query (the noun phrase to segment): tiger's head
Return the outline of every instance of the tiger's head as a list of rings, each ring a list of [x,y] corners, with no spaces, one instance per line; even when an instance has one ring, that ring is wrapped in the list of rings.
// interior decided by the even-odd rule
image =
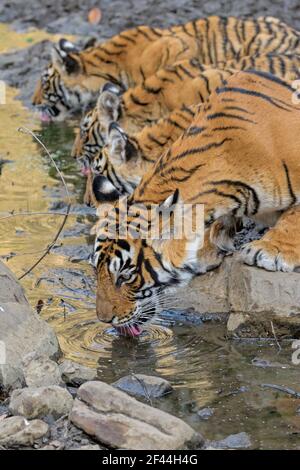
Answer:
[[[109,64],[105,61],[95,57],[95,52],[100,46],[94,47],[95,39],[90,40],[81,50],[71,42],[65,39],[61,39],[58,44],[53,46],[51,55],[52,59],[51,63],[47,66],[37,84],[32,100],[33,105],[38,107],[41,112],[41,117],[43,121],[62,120],[72,113],[86,109],[88,106],[95,103],[100,89],[107,82],[108,78],[118,74],[116,70],[111,70],[108,74],[107,68],[111,69],[115,66]]]
[[[112,324],[123,335],[138,336],[142,330],[141,325],[150,320],[156,313],[174,305],[170,294],[174,288],[186,283],[196,274],[204,273],[219,266],[223,258],[219,250],[210,240],[209,231],[205,232],[203,245],[203,235],[198,234],[190,238],[184,236],[179,239],[173,237],[167,238],[140,236],[143,230],[149,230],[148,220],[144,223],[146,219],[144,209],[131,206],[130,199],[122,198],[117,206],[111,207],[101,206],[100,219],[94,230],[96,236],[93,263],[97,273],[97,288],[96,305],[97,315],[100,321]],[[178,189],[159,205],[159,212],[172,210],[174,218],[181,205]],[[129,215],[126,223],[127,231],[125,237],[115,236],[115,228],[120,235],[120,229],[124,214]],[[137,212],[139,220],[137,223]]]
[[[104,201],[113,201],[123,195],[131,195],[141,178],[143,171],[142,165],[137,166],[138,152],[134,144],[117,123],[113,122],[109,126],[107,140],[106,144],[95,154],[97,144],[87,144],[81,151],[81,155],[79,160],[81,164],[81,170],[84,175],[88,177],[86,184],[85,200],[91,205],[97,206]],[[103,193],[103,186],[105,180],[106,191]],[[91,114],[90,119],[93,119]]]

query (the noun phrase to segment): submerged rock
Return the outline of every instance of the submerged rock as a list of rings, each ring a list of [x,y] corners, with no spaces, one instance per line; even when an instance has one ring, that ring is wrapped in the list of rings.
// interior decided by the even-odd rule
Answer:
[[[198,417],[202,420],[208,420],[214,413],[214,409],[210,408],[211,407],[207,407],[202,409],[197,412]]]
[[[24,293],[23,289],[15,277],[5,265],[0,261],[0,342],[1,347],[0,368],[0,385],[7,389],[21,387],[24,383],[24,376],[22,363],[25,356],[33,351],[41,355],[48,357],[58,357],[60,352],[58,342],[54,332],[49,325],[40,318],[30,307]]]
[[[31,361],[30,359],[26,361],[23,369],[24,371],[25,380],[27,387],[40,387],[52,385],[59,385],[61,382],[61,374],[58,366],[55,362],[50,359],[46,357],[42,357],[38,358],[33,358]]]
[[[15,390],[12,394],[9,406],[11,413],[15,415],[22,415],[29,419],[44,417],[50,415],[55,419],[63,415],[68,414],[72,407],[73,403],[73,398],[67,390],[55,385],[50,386],[35,388],[28,388]]]
[[[88,381],[97,380],[97,370],[81,365],[70,360],[65,360],[59,365],[61,375],[64,382],[69,385],[77,386],[77,387]]]
[[[75,400],[73,408],[70,414],[70,420],[78,427],[82,429],[88,434],[101,443],[114,448],[137,450],[149,450],[153,449],[158,450],[166,449],[170,450],[192,448],[200,448],[204,442],[202,437],[183,421],[169,414],[139,402],[125,393],[111,386],[99,381],[100,382],[87,382],[78,389],[78,399]]]
[[[244,449],[248,448],[252,446],[251,440],[248,434],[244,432],[239,433],[231,435],[222,440],[218,441],[212,441],[206,446],[210,449]]]
[[[24,417],[18,416],[14,416],[5,419],[0,422],[0,445],[13,447],[14,446],[28,446],[33,445],[34,441],[46,435],[49,428],[47,424],[40,420],[27,421]]]
[[[111,385],[131,395],[147,398],[159,398],[171,393],[173,389],[170,383],[166,380],[162,378],[154,376],[150,376],[142,374],[134,374],[123,377]]]

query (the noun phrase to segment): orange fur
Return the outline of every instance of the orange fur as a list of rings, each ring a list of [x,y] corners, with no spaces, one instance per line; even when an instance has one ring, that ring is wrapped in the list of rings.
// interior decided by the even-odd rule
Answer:
[[[202,273],[217,266],[222,261],[222,253],[218,252],[218,245],[223,250],[225,237],[232,236],[235,220],[245,216],[261,220],[268,220],[270,215],[282,214],[277,223],[261,240],[245,246],[241,254],[246,262],[266,269],[289,271],[299,269],[300,255],[299,225],[300,177],[299,151],[300,145],[300,105],[292,103],[292,90],[288,84],[269,74],[237,72],[225,85],[214,92],[186,131],[144,176],[128,202],[130,208],[135,204],[165,204],[167,200],[179,194],[181,202],[193,204],[205,204],[205,241],[203,246],[191,245],[185,237],[180,240],[169,239],[160,244],[150,239],[127,239],[128,248],[121,245],[119,239],[101,241],[101,224],[97,226],[96,257],[97,274],[98,280],[97,295],[111,305],[111,312],[122,300],[124,294],[127,300],[123,309],[119,306],[114,317],[106,312],[105,319],[116,325],[138,322],[145,314],[143,304],[138,297],[145,287],[153,292],[153,311],[164,306],[161,296],[155,305],[155,292],[159,289],[165,292],[169,287],[185,282],[195,274]],[[112,261],[123,256],[129,257],[137,279],[148,279],[139,284],[124,284],[125,294],[115,284],[121,271],[117,266],[112,278],[110,271]],[[110,289],[102,289],[103,282],[110,283]],[[98,317],[102,319],[101,304],[98,304]]]

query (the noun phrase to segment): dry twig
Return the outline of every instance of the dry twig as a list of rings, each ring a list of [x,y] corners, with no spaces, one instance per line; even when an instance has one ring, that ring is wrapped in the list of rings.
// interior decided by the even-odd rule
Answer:
[[[47,247],[45,251],[41,257],[23,274],[17,279],[21,280],[22,279],[36,268],[37,265],[47,256],[58,239],[65,225],[68,218],[71,207],[71,198],[64,178],[62,174],[55,161],[42,141],[38,138],[34,132],[25,127],[20,127],[18,130],[23,133],[31,135],[43,148],[50,159],[56,170],[61,179],[64,186],[69,203],[65,214],[62,222],[53,240]]]

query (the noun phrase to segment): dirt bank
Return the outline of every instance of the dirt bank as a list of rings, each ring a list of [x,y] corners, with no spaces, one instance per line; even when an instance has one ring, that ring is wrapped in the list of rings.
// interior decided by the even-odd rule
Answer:
[[[82,0],[32,0],[26,3],[26,8],[21,0],[1,1],[0,12],[0,21],[5,22],[11,22],[14,28],[21,30],[31,27],[45,28],[50,32],[62,32],[72,34],[90,34],[95,31],[102,37],[107,37],[117,33],[122,29],[145,23],[157,26],[166,26],[180,22],[184,22],[197,17],[214,14],[221,15],[269,15],[276,16],[300,29],[300,0],[213,0],[209,2],[202,0],[141,0],[86,0],[83,4]],[[91,26],[86,22],[87,13],[94,5],[101,8],[103,15],[101,23],[97,26]]]

